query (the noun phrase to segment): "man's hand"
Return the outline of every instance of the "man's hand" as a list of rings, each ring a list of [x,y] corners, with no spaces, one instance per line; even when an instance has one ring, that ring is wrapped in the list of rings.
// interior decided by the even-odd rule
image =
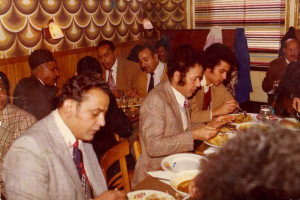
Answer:
[[[296,97],[294,97],[293,100],[293,108],[298,112],[300,112],[300,98]]]
[[[226,102],[223,105],[216,109],[212,111],[212,117],[214,117],[226,115],[231,113],[237,108],[238,104],[235,100],[230,100]]]
[[[126,200],[126,195],[124,191],[109,190],[107,191],[106,191],[99,195],[98,197],[94,198],[94,200]]]
[[[193,139],[196,140],[201,140],[203,141],[208,140],[213,137],[217,134],[219,130],[216,128],[206,125],[201,125],[199,128],[192,130]]]
[[[236,117],[235,116],[228,115],[224,116],[220,116],[215,118],[206,124],[208,125],[215,128],[220,128],[228,123],[230,123],[234,121]]]

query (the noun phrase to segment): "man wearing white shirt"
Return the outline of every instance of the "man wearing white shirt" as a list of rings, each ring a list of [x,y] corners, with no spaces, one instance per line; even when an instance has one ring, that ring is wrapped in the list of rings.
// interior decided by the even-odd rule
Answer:
[[[103,200],[112,200],[125,199],[125,193],[120,191],[107,191],[106,183],[96,156],[92,146],[90,143],[93,139],[95,134],[101,127],[105,125],[105,116],[109,103],[109,95],[110,91],[106,83],[100,80],[98,76],[94,75],[79,75],[71,78],[64,86],[58,104],[58,108],[27,130],[13,143],[4,160],[2,168],[2,175],[5,187],[5,195],[7,199],[47,199],[84,200],[88,199]]]
[[[143,71],[139,76],[137,82],[137,86],[136,86],[141,96],[145,97],[152,89],[162,81],[166,80],[167,78],[167,66],[158,59],[158,55],[156,50],[153,46],[146,44],[140,48],[138,54],[139,63],[142,71]]]
[[[232,50],[228,47],[224,45],[219,43],[213,44],[205,50],[205,56],[207,61],[205,67],[206,67],[203,78],[201,82],[201,87],[196,93],[191,101],[191,119],[193,123],[203,122],[207,122],[211,120],[215,117],[226,115],[231,113],[235,111],[238,105],[238,104],[227,90],[223,84],[224,81],[227,77],[227,73],[229,72],[232,65],[235,65],[236,60],[235,55]]]
[[[166,156],[176,153],[192,151],[194,147],[194,140],[207,140],[213,137],[217,134],[219,126],[223,125],[232,119],[232,117],[224,117],[218,118],[207,124],[196,125],[193,129],[190,118],[190,112],[189,103],[187,98],[191,97],[198,87],[200,87],[200,81],[202,78],[203,71],[201,55],[192,51],[185,54],[189,55],[183,60],[180,58],[175,59],[168,62],[168,79],[160,83],[148,94],[143,103],[140,110],[140,127],[139,136],[141,144],[142,153],[138,160],[136,165],[132,182],[133,187],[144,179],[147,171],[157,170],[160,166],[162,159]]]
[[[112,91],[116,89],[121,90],[125,90],[130,89],[136,85],[136,79],[140,70],[138,64],[136,63],[120,57],[118,57],[118,53],[116,49],[114,44],[110,41],[106,40],[102,40],[97,47],[98,60],[102,68],[103,72],[102,78],[108,83]]]

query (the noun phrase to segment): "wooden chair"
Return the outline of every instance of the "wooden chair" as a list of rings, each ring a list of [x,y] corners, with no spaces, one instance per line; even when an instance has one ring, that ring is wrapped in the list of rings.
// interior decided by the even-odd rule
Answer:
[[[119,189],[125,188],[124,189],[126,193],[130,191],[130,185],[127,166],[125,156],[129,155],[130,152],[129,147],[130,145],[128,141],[124,141],[110,149],[103,155],[100,161],[100,165],[102,169],[102,170],[107,182],[107,171],[111,165],[117,161],[119,161],[120,167],[120,172],[119,172],[112,177],[107,184],[109,188],[110,186]]]
[[[142,152],[141,147],[140,141],[138,137],[137,137],[133,143],[134,152],[136,160],[138,160],[138,159]]]

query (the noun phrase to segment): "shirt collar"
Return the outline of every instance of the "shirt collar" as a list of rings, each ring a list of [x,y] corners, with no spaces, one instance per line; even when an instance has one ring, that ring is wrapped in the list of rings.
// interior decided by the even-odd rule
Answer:
[[[203,78],[200,83],[203,88],[204,88],[204,91],[205,93],[210,89],[208,88],[214,84],[207,85],[207,81],[205,76],[203,76]]]
[[[42,84],[44,87],[45,85],[42,80],[37,77],[36,77]]]
[[[291,63],[290,62],[286,57],[285,59],[287,64]]]
[[[113,63],[113,65],[111,69],[114,71],[112,72],[116,72],[117,71],[118,61],[116,58],[114,65]]]
[[[186,98],[185,96],[184,96],[177,90],[172,86],[171,87],[174,93],[177,103],[183,108],[184,106],[184,102]]]
[[[54,119],[54,120],[57,125],[60,132],[63,137],[66,144],[69,148],[73,146],[73,145],[76,141],[76,139],[75,137],[69,128],[65,123],[61,117],[58,111],[58,109],[57,109],[53,111]],[[77,140],[79,141],[79,147],[82,141],[81,140]]]

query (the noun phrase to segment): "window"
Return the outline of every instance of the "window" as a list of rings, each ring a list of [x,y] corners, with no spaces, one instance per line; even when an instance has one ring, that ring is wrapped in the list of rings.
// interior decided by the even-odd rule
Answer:
[[[280,46],[280,41],[285,32],[285,0],[195,0],[195,12],[194,21],[196,29],[208,29],[212,26],[220,26],[224,29],[244,28],[247,39],[251,62],[251,67],[264,67],[268,66],[269,62],[277,57]]]

